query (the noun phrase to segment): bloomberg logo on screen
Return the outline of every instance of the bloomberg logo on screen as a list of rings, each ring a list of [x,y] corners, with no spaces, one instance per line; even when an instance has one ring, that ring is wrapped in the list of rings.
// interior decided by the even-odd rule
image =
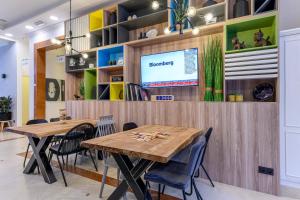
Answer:
[[[164,62],[154,63],[155,62],[149,63],[149,67],[153,67],[166,66],[173,66],[174,65],[174,61],[170,61],[168,62],[162,61]]]

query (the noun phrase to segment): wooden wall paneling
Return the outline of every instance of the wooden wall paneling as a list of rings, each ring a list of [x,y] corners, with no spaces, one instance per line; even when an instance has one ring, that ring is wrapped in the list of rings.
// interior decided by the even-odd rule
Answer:
[[[202,57],[203,53],[203,48],[206,43],[210,37],[218,37],[222,40],[222,33],[218,33],[210,36],[204,36],[172,42],[157,44],[140,47],[134,47],[134,71],[127,72],[133,74],[133,79],[134,83],[140,83],[140,78],[141,74],[140,67],[140,57],[143,55],[153,54],[171,51],[175,50],[181,50],[189,48],[198,48],[198,53],[199,53],[198,57],[199,71],[200,82],[199,87],[191,87],[169,88],[149,89],[150,93],[153,94],[175,95],[175,100],[186,101],[198,101],[204,99],[205,89],[205,76]]]
[[[133,121],[139,125],[152,124],[169,125],[207,129],[210,127],[214,128],[213,134],[209,144],[205,164],[213,180],[227,184],[267,193],[274,194],[278,194],[279,188],[279,150],[278,103],[210,103],[190,101],[191,102],[133,102],[85,101],[69,101],[67,104],[68,113],[75,119],[83,119],[89,117],[93,119],[103,115],[113,114],[119,131],[124,123]],[[269,176],[258,173],[258,166],[262,166],[274,168],[275,176]]]

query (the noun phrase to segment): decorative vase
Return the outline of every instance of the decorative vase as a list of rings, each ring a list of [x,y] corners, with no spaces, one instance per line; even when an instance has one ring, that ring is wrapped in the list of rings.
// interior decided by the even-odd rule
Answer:
[[[248,0],[236,0],[236,3],[234,4],[233,13],[233,17],[235,18],[244,16],[249,15],[249,4]]]
[[[202,6],[205,7],[217,4],[217,2],[213,0],[207,0],[205,3],[204,2]]]

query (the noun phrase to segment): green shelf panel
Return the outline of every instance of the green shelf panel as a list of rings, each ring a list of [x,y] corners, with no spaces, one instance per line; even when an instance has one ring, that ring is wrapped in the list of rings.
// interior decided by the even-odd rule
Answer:
[[[237,21],[227,23],[225,27],[225,35],[224,33],[225,41],[226,53],[236,53],[240,52],[260,50],[265,49],[276,48],[278,45],[278,25],[277,14],[274,13],[270,15],[266,15],[254,16],[253,18],[245,20],[235,20]],[[272,45],[268,46],[260,47],[255,47],[254,34],[259,31],[260,28],[264,34],[265,40],[269,35]],[[236,35],[240,42],[245,42],[246,48],[239,50],[234,50],[232,40]]]
[[[84,71],[84,77],[85,95],[85,100],[95,100],[97,97],[97,70],[93,69],[88,69]]]

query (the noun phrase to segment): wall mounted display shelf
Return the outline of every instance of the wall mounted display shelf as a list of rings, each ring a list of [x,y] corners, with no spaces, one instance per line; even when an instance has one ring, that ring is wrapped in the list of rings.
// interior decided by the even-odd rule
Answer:
[[[89,56],[89,58],[87,59],[83,59],[81,55],[77,54],[73,55],[67,55],[65,61],[65,63],[66,71],[70,73],[71,72],[81,72],[85,69],[87,69],[91,67],[96,67],[96,52],[94,51],[88,51],[86,52]]]
[[[154,52],[159,51],[160,46],[162,51],[178,50],[175,49],[164,48],[163,44],[169,45],[174,44],[174,48],[179,45],[183,48],[187,48],[197,41],[200,51],[199,58],[201,59],[201,43],[210,35],[221,34],[224,39],[224,97],[234,91],[239,91],[245,89],[245,93],[249,94],[250,88],[263,81],[269,81],[276,86],[278,77],[277,20],[277,12],[275,11],[255,15],[254,8],[254,0],[249,0],[250,10],[249,15],[233,19],[233,8],[231,4],[235,4],[235,0],[216,0],[217,4],[205,7],[204,4],[207,0],[190,0],[189,5],[196,7],[197,13],[195,17],[191,19],[195,25],[199,27],[200,32],[199,35],[193,35],[191,29],[185,29],[183,34],[179,36],[178,32],[173,32],[169,34],[164,34],[164,28],[172,23],[171,11],[166,8],[171,1],[165,0],[159,1],[162,3],[159,10],[153,10],[151,7],[151,0],[144,1],[130,0],[106,8],[102,8],[89,14],[89,29],[91,32],[90,45],[90,49],[83,52],[88,52],[96,69],[90,70],[88,64],[81,68],[77,67],[69,68],[70,56],[66,58],[67,72],[72,72],[83,73],[83,79],[88,79],[92,76],[92,82],[84,80],[88,85],[86,99],[111,100],[124,100],[124,94],[120,95],[126,84],[131,83],[139,84],[140,79],[139,64],[139,58],[142,52],[152,53],[146,49],[152,47]],[[176,100],[203,100],[204,88],[201,84],[200,86],[189,90],[184,88],[166,89],[151,89],[152,94],[176,94]],[[255,47],[254,37],[254,33],[260,30],[264,33],[264,38],[270,37],[270,41],[272,45],[259,47]],[[247,48],[234,50],[232,40],[236,36],[245,43]],[[158,36],[151,38],[146,38],[138,39],[141,33],[145,33],[154,28],[158,31]],[[203,16],[210,13],[217,17],[216,23],[208,24],[203,20]],[[121,81],[117,83],[111,81],[111,76],[122,76]],[[237,88],[233,87],[234,81],[246,86]],[[245,101],[254,101],[249,95],[245,95]],[[180,45],[182,40],[186,41],[187,45]],[[73,95],[69,95],[69,99],[73,99]]]

